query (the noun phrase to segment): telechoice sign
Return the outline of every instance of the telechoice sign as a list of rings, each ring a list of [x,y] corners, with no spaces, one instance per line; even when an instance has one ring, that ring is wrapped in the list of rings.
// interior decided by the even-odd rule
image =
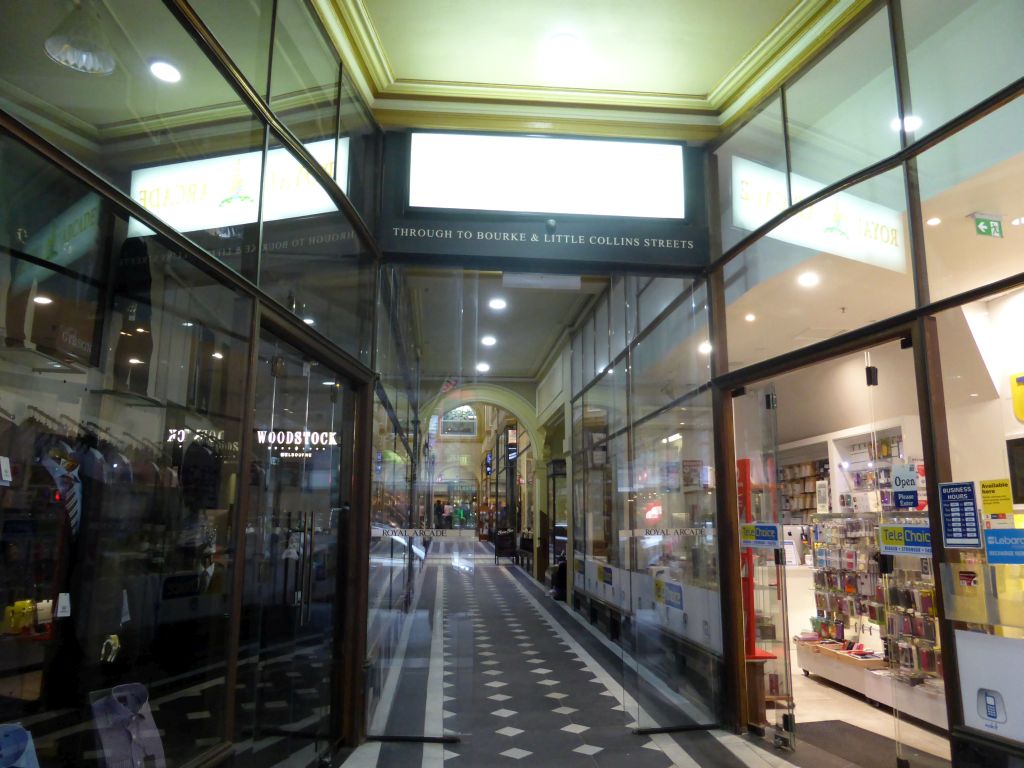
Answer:
[[[782,548],[782,544],[779,523],[748,523],[740,526],[740,547],[776,549]]]
[[[881,553],[887,555],[919,555],[926,556],[931,553],[931,536],[930,529],[926,526],[892,525],[879,525],[879,543]]]

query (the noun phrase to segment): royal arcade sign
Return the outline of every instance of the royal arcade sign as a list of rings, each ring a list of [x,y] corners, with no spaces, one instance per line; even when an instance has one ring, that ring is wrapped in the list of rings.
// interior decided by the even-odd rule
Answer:
[[[465,263],[465,256],[483,263],[499,261],[507,267],[573,263],[574,269],[640,263],[647,269],[700,268],[710,263],[705,205],[703,150],[670,143],[432,133],[394,133],[385,137],[384,207],[379,239],[385,252],[414,261]]]

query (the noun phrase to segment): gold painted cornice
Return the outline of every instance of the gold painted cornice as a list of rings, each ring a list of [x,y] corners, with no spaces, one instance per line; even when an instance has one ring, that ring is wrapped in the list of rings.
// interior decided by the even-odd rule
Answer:
[[[411,126],[429,130],[472,131],[501,133],[544,133],[568,135],[582,135],[611,138],[628,138],[681,141],[701,143],[714,139],[720,132],[719,125],[682,122],[657,123],[640,119],[623,118],[614,120],[604,116],[600,119],[577,117],[542,115],[489,114],[415,109],[417,110],[384,108],[373,111],[378,122],[384,128],[403,128]]]

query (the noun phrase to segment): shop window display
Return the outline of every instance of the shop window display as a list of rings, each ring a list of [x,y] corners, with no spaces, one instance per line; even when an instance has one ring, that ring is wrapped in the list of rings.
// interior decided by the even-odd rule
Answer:
[[[945,615],[954,630],[964,722],[969,730],[1024,743],[1024,725],[1010,702],[1019,699],[1019,661],[1024,635],[1024,520],[1019,494],[1020,462],[1018,445],[1024,434],[1023,358],[1019,337],[1024,311],[1024,290],[1018,288],[946,311],[935,318],[945,387],[945,414],[949,431],[951,480],[973,494],[981,541],[972,544],[947,540],[944,562],[940,563]],[[943,503],[943,519],[952,511]]]
[[[0,362],[0,589],[5,616],[0,641],[0,722],[16,723],[33,714],[22,755],[33,749],[41,766],[78,765],[87,753],[100,766],[143,756],[154,765],[179,764],[226,740],[224,671],[233,554],[231,531],[238,483],[244,376],[253,303],[212,280],[158,237],[127,238],[128,219],[8,139],[1,142],[7,227],[0,234],[5,329]]]

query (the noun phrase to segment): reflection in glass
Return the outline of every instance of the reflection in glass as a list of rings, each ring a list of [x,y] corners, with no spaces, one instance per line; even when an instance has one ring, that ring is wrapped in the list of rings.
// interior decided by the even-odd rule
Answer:
[[[1021,151],[1020,126],[1024,124],[1024,100],[1019,98],[919,156],[916,161],[920,188],[930,299],[936,301],[1020,273],[1024,262],[1024,207],[1019,203],[1024,196],[1024,155]]]
[[[956,0],[902,0],[901,7],[906,44],[911,95],[914,115],[921,121],[922,133],[936,128],[1016,79],[1024,69],[1024,49],[1017,43],[1019,30],[1024,29],[1024,6],[1014,0],[988,0],[982,3],[963,3]],[[985,144],[978,144],[975,149],[983,149]]]
[[[0,47],[0,97],[5,109],[167,221],[197,202],[214,211],[226,196],[215,197],[215,183],[223,173],[192,175],[185,184],[181,178],[165,177],[145,186],[146,203],[141,200],[141,189],[132,183],[135,171],[184,161],[243,155],[263,148],[263,128],[159,0],[110,0],[86,3],[81,13],[90,12],[116,63],[112,73],[105,76],[87,75],[55,63],[47,55],[43,44],[73,6],[63,3],[26,3],[4,0],[0,4],[0,15],[5,21],[4,45]],[[243,239],[237,233],[202,244],[221,251],[230,265],[240,269],[240,259],[232,260],[228,247],[254,246],[255,238]],[[160,80],[150,68],[154,52],[180,72],[179,82]],[[207,229],[206,223],[183,230]]]
[[[722,249],[728,250],[747,234],[785,209],[790,203],[785,177],[786,165],[785,141],[783,133],[781,101],[777,96],[771,100],[715,152],[718,168],[719,197],[722,221]]]
[[[287,214],[264,222],[263,230],[263,250],[260,256],[260,287],[313,328],[359,359],[369,361],[372,322],[369,285],[374,276],[370,258],[352,226],[335,207],[319,184],[286,149],[272,149],[270,155],[280,152],[280,165],[264,176],[264,208],[271,201],[286,202]]]
[[[350,458],[343,463],[343,455],[350,451],[353,401],[350,388],[330,370],[264,330],[260,344],[256,389],[254,461],[249,469],[249,508],[245,523],[246,570],[242,609],[237,720],[240,726],[239,741],[287,736],[290,744],[324,756],[330,747],[332,722],[331,709],[336,616],[339,557],[339,534],[352,510],[345,491],[352,483],[343,473],[351,470]],[[277,765],[278,756],[260,749],[246,758],[246,765]]]
[[[903,174],[899,167],[824,200],[783,223],[725,266],[729,367],[735,369],[836,336],[911,309],[914,305],[913,283],[909,257]]]
[[[900,136],[887,10],[883,7],[785,90],[793,186],[792,201],[797,202],[815,191],[900,150]]]
[[[224,682],[234,551],[244,379],[253,304],[214,281],[158,237],[126,237],[128,220],[93,193],[64,177],[15,142],[0,139],[4,165],[0,194],[13,224],[0,244],[4,330],[0,362],[0,454],[10,462],[10,474],[0,481],[0,605],[6,606],[0,653],[5,682],[0,721],[29,721],[42,766],[76,764],[84,753],[108,748],[119,760],[134,752],[181,765],[226,739]],[[147,721],[134,747],[104,728],[114,697]],[[194,710],[208,712],[201,720],[186,719]],[[94,713],[98,731],[88,725]]]

